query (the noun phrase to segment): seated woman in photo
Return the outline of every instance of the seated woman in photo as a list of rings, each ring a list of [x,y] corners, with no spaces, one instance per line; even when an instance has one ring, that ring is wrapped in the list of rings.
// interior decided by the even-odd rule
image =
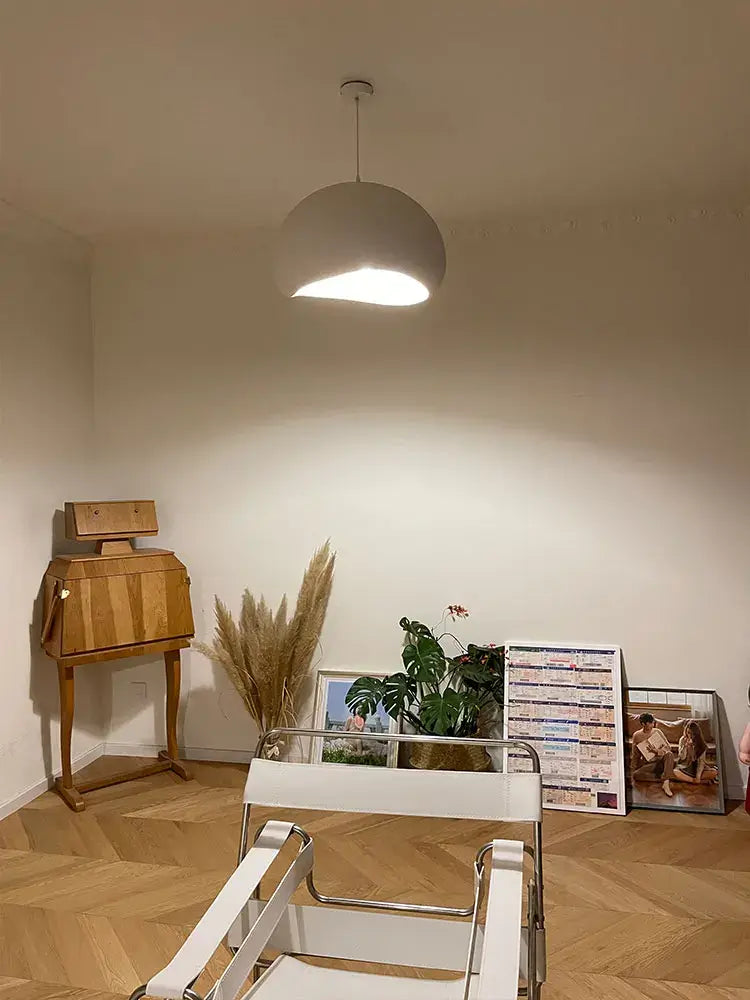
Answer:
[[[699,725],[695,720],[688,720],[685,724],[683,733],[679,740],[678,749],[678,757],[675,767],[674,779],[694,783],[709,783],[718,781],[718,769],[707,764],[707,747]]]
[[[361,733],[365,730],[366,720],[357,713],[355,714],[350,714],[345,723],[344,732],[349,733]],[[363,749],[363,740],[356,738],[348,741],[354,753],[362,753]]]

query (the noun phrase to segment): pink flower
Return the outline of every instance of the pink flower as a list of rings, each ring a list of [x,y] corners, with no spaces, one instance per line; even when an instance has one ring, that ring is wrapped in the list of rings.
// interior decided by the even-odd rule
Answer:
[[[447,611],[452,620],[459,618],[467,618],[469,615],[469,611],[463,606],[459,604],[452,604],[447,606]]]

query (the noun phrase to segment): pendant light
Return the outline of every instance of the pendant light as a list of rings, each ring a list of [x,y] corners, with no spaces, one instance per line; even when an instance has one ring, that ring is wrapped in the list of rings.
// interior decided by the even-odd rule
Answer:
[[[354,102],[355,114],[356,180],[324,187],[307,196],[290,213],[281,227],[277,255],[277,278],[280,288],[288,296],[347,300],[387,306],[406,306],[425,301],[439,286],[445,271],[445,249],[439,229],[429,214],[414,200],[396,188],[360,180],[359,121],[360,101],[374,94],[372,83],[351,79],[342,85],[340,93]]]

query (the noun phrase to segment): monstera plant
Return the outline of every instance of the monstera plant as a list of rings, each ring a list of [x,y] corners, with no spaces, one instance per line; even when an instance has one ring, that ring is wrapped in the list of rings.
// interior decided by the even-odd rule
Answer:
[[[406,641],[402,652],[403,670],[382,678],[360,677],[352,684],[345,701],[352,712],[365,716],[374,715],[380,701],[390,717],[405,720],[419,733],[427,735],[469,737],[476,735],[481,710],[494,702],[502,704],[504,687],[504,651],[501,647],[469,645],[465,647],[450,633],[437,634],[427,626],[404,617],[399,624],[406,634]],[[467,617],[468,613],[462,606],[452,605],[447,610],[450,618]],[[448,655],[441,644],[448,637],[459,647],[456,655]]]

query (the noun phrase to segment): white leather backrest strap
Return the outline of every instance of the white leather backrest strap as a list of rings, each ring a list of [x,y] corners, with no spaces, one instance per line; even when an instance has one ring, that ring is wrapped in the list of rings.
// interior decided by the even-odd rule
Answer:
[[[495,840],[492,847],[490,882],[477,1000],[516,1000],[518,993],[521,933],[521,917],[523,882],[523,843],[519,841]]]
[[[295,764],[257,758],[251,762],[244,794],[244,802],[263,806],[415,816],[477,819],[507,821],[541,821],[541,775],[533,773],[462,772],[322,764]]]
[[[182,1000],[184,989],[192,984],[209,960],[225,935],[291,834],[292,823],[269,820],[265,825],[255,845],[232,874],[171,962],[147,983],[147,995],[172,1000]]]

